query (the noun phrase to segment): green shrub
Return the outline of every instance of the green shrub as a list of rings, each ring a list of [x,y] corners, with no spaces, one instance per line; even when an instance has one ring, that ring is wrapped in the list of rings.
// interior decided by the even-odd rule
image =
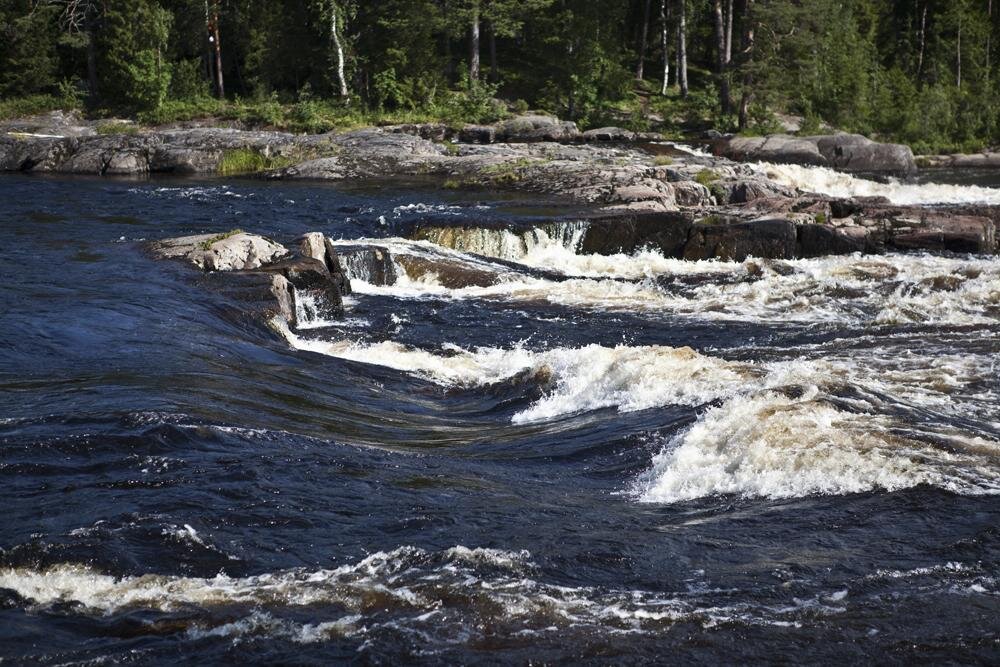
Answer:
[[[654,166],[669,166],[674,164],[674,159],[668,156],[659,155],[654,157]]]
[[[713,170],[709,169],[704,169],[695,174],[695,181],[707,187],[719,180],[721,180],[719,174]]]
[[[268,156],[257,150],[248,148],[226,151],[221,158],[217,170],[219,174],[224,175],[249,174],[278,169],[288,166],[295,162],[286,156]]]

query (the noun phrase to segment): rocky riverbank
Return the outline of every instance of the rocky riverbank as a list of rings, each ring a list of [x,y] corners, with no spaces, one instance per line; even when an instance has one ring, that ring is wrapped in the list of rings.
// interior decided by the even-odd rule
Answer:
[[[140,176],[157,173],[214,174],[225,172],[235,156],[261,169],[255,176],[273,179],[312,179],[345,181],[422,176],[438,178],[444,187],[460,189],[505,189],[540,193],[592,209],[584,250],[607,255],[653,245],[666,256],[690,259],[792,258],[856,252],[877,253],[892,250],[911,250],[996,253],[997,209],[984,206],[900,206],[880,198],[836,198],[798,191],[768,178],[766,171],[735,159],[825,166],[845,170],[904,172],[914,169],[913,155],[906,147],[875,143],[858,136],[735,138],[718,140],[711,155],[671,144],[654,135],[636,135],[615,127],[582,133],[573,124],[545,116],[523,116],[489,127],[448,128],[443,125],[408,125],[311,135],[218,128],[164,128],[132,133],[98,134],[92,127],[76,125],[72,117],[53,116],[8,127],[0,137],[0,169],[9,171]]]

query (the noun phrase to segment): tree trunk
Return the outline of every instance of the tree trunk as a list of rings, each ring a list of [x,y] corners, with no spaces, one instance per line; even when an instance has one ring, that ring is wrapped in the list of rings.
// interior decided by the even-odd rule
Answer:
[[[986,40],[985,53],[986,71],[987,79],[989,79],[992,70],[991,55],[991,39],[993,27],[992,8],[993,0],[988,0],[987,11],[987,23]]]
[[[731,104],[726,61],[725,28],[725,19],[723,9],[722,0],[714,0],[713,4],[715,19],[716,42],[717,50],[716,66],[719,83],[720,108],[722,115],[729,115],[731,111]]]
[[[726,25],[725,48],[725,63],[727,67],[732,63],[732,40],[733,26],[734,0],[727,0],[726,9]]]
[[[495,27],[491,21],[490,23],[489,40],[490,64],[490,79],[491,83],[497,83],[499,80],[499,75],[497,49]]]
[[[753,62],[755,35],[755,27],[753,17],[753,0],[745,0],[744,19],[745,23],[743,39],[743,48],[744,56],[743,60],[744,72],[739,114],[739,127],[742,131],[748,127],[749,119],[749,110],[753,97]]]
[[[479,80],[480,76],[480,20],[478,0],[474,0],[470,27],[469,50],[469,74],[470,84]]]
[[[678,0],[679,18],[679,25],[678,52],[679,64],[678,75],[681,95],[685,98],[688,96],[687,55],[686,43],[687,39],[686,14],[686,0]]]
[[[89,98],[91,103],[96,103],[99,98],[98,86],[96,36],[96,30],[91,19],[87,26],[87,38],[86,51]]]
[[[956,55],[956,87],[961,89],[962,81],[962,17],[960,13],[958,21]]]
[[[644,77],[644,63],[647,47],[647,43],[650,15],[651,0],[645,0],[644,5],[643,23],[641,29],[641,34],[639,46],[638,61],[636,72],[636,79],[642,81]]]
[[[345,62],[344,53],[338,32],[337,23],[337,7],[335,3],[331,3],[330,12],[330,35],[334,48],[336,56],[336,74],[339,86],[339,92],[340,96],[345,102],[349,102],[349,93],[345,77]]]
[[[922,71],[924,58],[926,38],[926,26],[928,6],[925,4],[922,12],[919,36],[919,46],[917,72],[917,78],[920,78]]]
[[[666,8],[666,0],[661,0],[660,7],[661,35],[661,45],[663,53],[663,75],[661,91],[661,95],[666,96],[667,90],[669,84],[670,62],[667,13]]]
[[[214,62],[214,68],[216,95],[220,100],[225,97],[220,38],[219,23],[218,0],[212,0],[211,9],[207,0],[206,0],[205,6],[208,37],[211,57]]]

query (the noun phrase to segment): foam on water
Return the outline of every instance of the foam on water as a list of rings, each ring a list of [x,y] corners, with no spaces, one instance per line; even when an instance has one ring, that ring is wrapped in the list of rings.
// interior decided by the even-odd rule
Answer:
[[[412,298],[492,299],[543,302],[572,307],[676,314],[718,321],[834,322],[876,326],[906,324],[983,325],[1000,321],[1000,264],[993,259],[900,255],[878,257],[840,256],[774,262],[751,260],[742,263],[709,261],[689,262],[665,258],[652,251],[616,256],[577,255],[555,244],[541,252],[553,253],[553,259],[536,262],[540,268],[558,268],[579,278],[553,281],[526,275],[457,251],[400,239],[383,242],[390,254],[421,254],[431,261],[445,252],[448,259],[497,274],[496,285],[445,288],[432,272],[411,279],[403,266],[396,265],[396,280],[391,285],[371,285],[360,279],[355,286],[357,293]],[[702,278],[689,285],[683,283],[692,278]],[[521,258],[527,265],[530,254]]]
[[[59,603],[77,603],[72,612],[85,615],[111,615],[137,609],[194,614],[184,633],[190,638],[262,636],[308,643],[348,636],[364,636],[389,628],[440,640],[466,641],[482,634],[484,626],[505,634],[533,634],[574,627],[595,627],[626,632],[661,632],[680,620],[709,627],[727,622],[782,626],[796,623],[801,613],[811,616],[842,613],[846,593],[837,591],[782,606],[733,602],[709,587],[701,593],[687,591],[670,594],[640,590],[622,590],[552,585],[539,580],[529,553],[457,547],[437,553],[409,546],[374,554],[356,563],[323,570],[293,569],[240,578],[223,575],[207,578],[157,575],[114,577],[81,565],[65,563],[45,569],[17,568],[0,569],[0,586],[14,591],[36,609]],[[310,624],[281,617],[286,608],[310,607]],[[248,608],[247,616],[233,618],[233,607]],[[181,627],[183,617],[177,617],[174,626]]]
[[[752,166],[757,172],[785,186],[805,191],[838,197],[875,196],[887,197],[893,204],[952,204],[973,203],[1000,204],[1000,189],[966,185],[954,185],[933,183],[921,184],[902,183],[896,180],[884,183],[857,177],[827,168],[758,163]]]
[[[469,350],[449,345],[439,353],[409,347],[390,341],[369,344],[349,341],[327,341],[304,338],[290,331],[285,323],[276,319],[271,323],[294,348],[358,362],[374,364],[410,373],[446,386],[486,386],[507,380],[528,372],[551,386],[544,397],[513,417],[514,423],[525,423],[608,407],[627,412],[668,405],[699,405],[731,394],[752,378],[756,371],[752,365],[735,363],[700,354],[689,348],[617,346],[613,348],[595,345],[578,348],[558,348],[537,352],[518,347],[510,349],[484,348]]]

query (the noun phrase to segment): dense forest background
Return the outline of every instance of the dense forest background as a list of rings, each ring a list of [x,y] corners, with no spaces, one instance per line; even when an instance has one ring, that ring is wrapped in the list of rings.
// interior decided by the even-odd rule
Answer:
[[[485,123],[513,110],[543,109],[590,127],[605,124],[671,131],[708,128],[762,133],[776,130],[775,111],[805,116],[805,131],[816,130],[823,124],[911,144],[917,151],[974,150],[999,142],[1000,118],[994,0],[0,0],[0,113],[7,116],[55,107],[83,107],[94,115],[131,114],[148,123],[211,116],[310,131],[379,120],[436,119]]]

